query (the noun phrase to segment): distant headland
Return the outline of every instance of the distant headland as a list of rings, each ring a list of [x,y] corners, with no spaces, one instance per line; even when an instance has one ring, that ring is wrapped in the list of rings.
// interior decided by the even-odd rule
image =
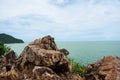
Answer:
[[[1,33],[0,36],[0,42],[7,43],[24,43],[24,41],[20,39],[18,39],[10,35],[3,33]]]

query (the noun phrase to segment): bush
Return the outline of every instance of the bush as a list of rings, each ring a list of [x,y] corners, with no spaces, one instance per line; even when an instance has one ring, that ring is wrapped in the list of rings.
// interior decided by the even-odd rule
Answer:
[[[69,59],[72,63],[73,70],[72,68],[73,72],[73,73],[78,74],[83,77],[84,75],[85,69],[86,71],[86,66],[82,65],[74,60],[75,59]]]
[[[0,42],[0,57],[1,57],[6,53],[11,50],[10,49],[10,48],[5,45],[3,44],[5,43]]]

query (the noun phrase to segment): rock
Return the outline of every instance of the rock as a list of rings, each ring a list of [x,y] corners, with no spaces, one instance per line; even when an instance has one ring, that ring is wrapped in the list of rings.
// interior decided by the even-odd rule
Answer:
[[[65,62],[66,61],[62,62],[60,61],[63,61],[63,59],[67,61],[68,61],[64,54],[59,51],[52,50],[38,49],[40,48],[36,49],[36,47],[27,46],[22,53],[21,57],[20,55],[20,60],[22,58],[21,66],[22,65],[21,67],[25,66],[25,63],[28,62],[34,63],[35,65],[46,66],[50,66],[54,65],[60,62],[62,63],[61,64]]]
[[[75,74],[72,73],[72,63],[68,60],[67,55],[70,53],[65,49],[58,49],[55,42],[54,41],[54,37],[53,39],[50,35],[46,36],[41,39],[37,39],[26,46],[20,55],[16,60],[16,57],[14,51],[11,51],[7,53],[4,57],[0,59],[0,80],[82,80],[82,79],[79,75]]]
[[[69,66],[73,66],[68,63],[70,63],[63,53],[58,52],[60,51],[47,50],[47,51],[44,49],[40,49],[39,51],[39,48],[36,54],[35,51],[33,51],[30,47],[26,47],[28,48],[27,51],[23,51],[23,56],[20,57],[21,63],[17,65],[19,65],[20,68],[21,66],[21,70],[28,71],[29,69],[30,73],[34,67],[35,66],[41,66],[50,67],[57,72],[70,72],[68,65]]]
[[[25,48],[18,59],[16,64],[17,64],[18,69],[24,74],[28,74],[26,75],[29,79],[30,77],[33,73],[36,73],[37,75],[36,70],[37,70],[36,67],[34,66],[39,66],[39,70],[38,68],[39,72],[40,70],[39,74],[41,71],[41,69],[45,69],[45,71],[48,70],[52,70],[53,73],[54,71],[54,75],[55,77],[56,75],[60,77],[60,76],[56,74],[61,74],[65,75],[66,73],[70,73],[71,75],[72,71],[72,65],[70,61],[68,60],[67,55],[70,53],[65,49],[61,49],[60,51],[57,47],[55,41],[54,43],[54,38],[53,38],[50,36],[46,36],[41,39],[37,39],[31,43],[27,46]],[[49,75],[53,75],[53,74],[49,73]],[[34,71],[32,74],[33,69]]]
[[[46,36],[41,39],[37,39],[29,44],[31,45],[35,45],[39,48],[49,50],[58,50],[58,49],[55,42],[54,43],[54,38],[49,35],[47,36]]]
[[[2,67],[6,67],[6,70],[9,71],[11,70],[12,65],[14,65],[16,60],[16,56],[14,51],[12,50],[10,51],[3,56],[0,60],[1,65],[0,63],[0,70]]]
[[[15,69],[16,57],[15,52],[12,50],[10,51],[3,56],[0,60],[0,80],[20,80],[19,77],[17,70]]]
[[[38,80],[61,80],[61,79],[57,74],[52,71],[53,70],[47,67],[41,67],[35,66],[35,68],[33,70],[33,79]]]
[[[65,49],[60,49],[60,52],[64,53],[64,55],[67,55],[65,56],[69,55],[69,51],[68,51]]]
[[[0,80],[20,80],[19,76],[15,68],[12,66],[11,70],[9,71],[8,72],[6,67],[3,67],[1,71],[0,72]]]
[[[85,80],[120,80],[120,57],[108,56],[106,57],[105,57],[101,60],[93,64],[89,64],[87,67],[85,75]]]
[[[35,66],[35,68],[33,70],[33,79],[38,80],[83,80],[79,75],[75,74],[66,73],[66,75],[62,74],[57,74],[51,69],[47,67],[41,67]]]
[[[11,50],[6,54],[4,55],[5,61],[6,62],[10,64],[14,63],[15,59],[16,61],[16,56],[14,51],[12,50]]]
[[[33,73],[31,73],[35,65],[36,66],[42,66],[51,68],[54,72],[59,73],[64,73],[68,72],[71,73],[72,71],[72,65],[68,59],[67,58],[65,54],[68,54],[68,51],[64,49],[63,51],[57,50],[57,46],[56,46],[54,41],[52,37],[48,36],[44,37],[45,38],[35,40],[33,43],[31,43],[27,46],[25,48],[19,58],[18,57],[17,65],[19,68],[20,71],[21,69],[23,73],[31,75]],[[41,44],[45,43],[43,44],[50,44],[48,45],[49,47],[50,48],[42,47],[41,48]]]
[[[61,74],[58,76],[60,76],[62,80],[82,80],[84,79],[77,74],[72,74],[68,73],[65,75]]]

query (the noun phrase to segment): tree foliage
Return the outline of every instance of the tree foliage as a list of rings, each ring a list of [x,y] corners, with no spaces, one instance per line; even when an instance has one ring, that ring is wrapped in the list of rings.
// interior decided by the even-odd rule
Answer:
[[[86,71],[86,66],[83,65],[77,62],[73,59],[69,59],[72,63],[72,65],[73,69],[72,68],[73,73],[78,74],[83,77],[84,75],[85,69]]]
[[[5,43],[0,42],[0,57],[2,57],[2,55],[3,55],[9,51],[10,51],[10,48],[5,45],[3,44]]]
[[[18,39],[10,35],[2,33],[1,35],[0,33],[0,41],[4,43],[24,43],[24,41],[20,39]]]

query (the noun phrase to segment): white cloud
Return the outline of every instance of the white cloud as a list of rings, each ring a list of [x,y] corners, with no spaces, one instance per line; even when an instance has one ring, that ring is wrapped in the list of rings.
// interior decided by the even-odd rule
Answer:
[[[120,40],[120,36],[116,34],[116,32],[115,31],[119,29],[120,23],[118,23],[120,20],[120,10],[119,12],[120,6],[120,1],[118,0],[100,0],[102,1],[96,0],[10,0],[12,1],[6,0],[1,0],[0,3],[0,27],[2,28],[0,31],[10,33],[10,31],[14,31],[13,32],[12,34],[16,33],[16,35],[19,34],[24,34],[25,38],[30,39],[32,38],[29,36],[34,36],[38,37],[40,33],[41,35],[50,34],[55,35],[55,37],[65,35],[63,36],[68,37],[75,36],[72,38],[78,39],[75,37],[81,36],[79,39],[79,40],[83,38],[83,39],[90,38],[90,36],[91,36],[97,39],[98,38],[97,36],[101,37],[102,38],[106,38],[106,37],[110,36],[109,39],[112,38],[117,35]],[[9,30],[5,30],[6,26],[8,27],[9,26],[10,27]],[[4,22],[8,21],[9,24],[7,26]],[[110,31],[109,33],[105,33],[106,31]],[[112,29],[111,29],[108,27],[112,27]],[[117,21],[117,25],[115,25],[116,23]],[[104,36],[104,35],[108,35],[108,36]],[[63,6],[64,3],[64,8]],[[116,28],[113,27],[118,27]],[[21,36],[23,35],[18,35]]]
[[[57,2],[55,3],[61,4],[63,4],[69,1],[67,0],[52,0]]]

